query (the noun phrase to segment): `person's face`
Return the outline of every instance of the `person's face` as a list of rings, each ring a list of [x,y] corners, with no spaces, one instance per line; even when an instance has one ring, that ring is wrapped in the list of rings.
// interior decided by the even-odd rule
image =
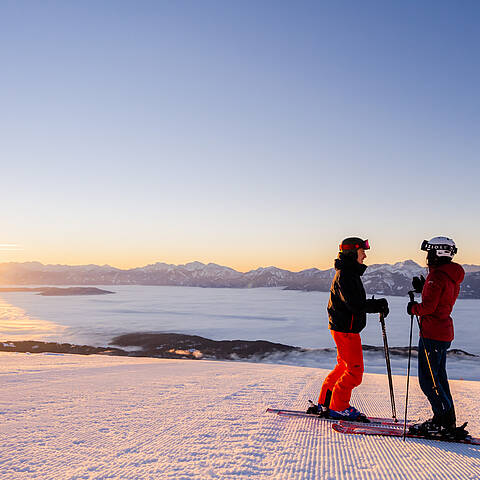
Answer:
[[[357,250],[357,262],[361,264],[363,264],[364,259],[367,257],[367,256],[364,249],[362,248],[361,248]]]

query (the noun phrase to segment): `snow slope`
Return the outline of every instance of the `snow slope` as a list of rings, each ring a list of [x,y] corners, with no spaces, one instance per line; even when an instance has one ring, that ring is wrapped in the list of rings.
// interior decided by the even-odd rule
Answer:
[[[375,437],[347,436],[334,432],[328,423],[309,418],[282,418],[265,412],[266,406],[304,408],[308,398],[315,398],[327,370],[302,367],[248,363],[89,356],[0,353],[0,476],[1,480],[37,479],[60,480],[97,479],[282,479],[480,479],[480,447],[432,441]],[[354,394],[352,403],[369,414],[387,416],[390,410],[386,376],[369,373]],[[480,382],[456,380],[451,383],[460,422],[466,420],[480,407]],[[429,412],[418,386],[417,379],[413,378],[411,384],[410,418],[425,417]],[[403,411],[405,377],[395,376],[397,410]],[[471,433],[480,437],[480,423],[478,416],[469,423]]]

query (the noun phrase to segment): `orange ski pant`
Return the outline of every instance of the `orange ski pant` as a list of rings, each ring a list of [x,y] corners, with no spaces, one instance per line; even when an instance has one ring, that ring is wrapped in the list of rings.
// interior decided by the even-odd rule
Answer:
[[[326,397],[329,390],[331,391],[331,398],[329,408],[337,411],[341,411],[349,407],[352,389],[361,384],[364,370],[362,348],[360,334],[356,333],[346,333],[330,330],[337,348],[337,364],[324,381],[319,398],[319,404],[325,404]]]

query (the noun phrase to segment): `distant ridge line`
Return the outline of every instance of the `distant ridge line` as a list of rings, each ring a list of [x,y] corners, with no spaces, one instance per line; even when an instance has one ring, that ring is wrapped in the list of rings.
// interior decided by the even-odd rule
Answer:
[[[259,268],[243,273],[230,268],[212,263],[191,262],[186,264],[176,265],[161,262],[131,269],[121,269],[107,265],[82,265],[78,266],[60,265],[44,265],[39,262],[9,263],[0,263],[0,285],[137,285],[180,286],[219,288],[240,288],[281,287],[288,290],[317,291],[325,292],[329,291],[334,272],[333,268],[322,270],[315,268],[294,272],[272,266]],[[367,293],[394,296],[406,296],[410,289],[413,276],[426,275],[428,270],[411,260],[390,264],[371,264],[362,278]],[[480,266],[472,265],[464,265],[467,272],[461,289],[460,298],[480,298]]]

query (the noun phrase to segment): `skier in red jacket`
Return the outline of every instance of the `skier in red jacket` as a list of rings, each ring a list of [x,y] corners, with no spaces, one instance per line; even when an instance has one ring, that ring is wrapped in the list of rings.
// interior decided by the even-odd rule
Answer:
[[[418,352],[418,375],[420,386],[430,403],[434,414],[433,418],[417,426],[420,433],[428,435],[445,434],[455,431],[456,419],[453,399],[450,391],[446,369],[446,355],[454,336],[453,322],[450,315],[460,290],[460,285],[464,278],[465,273],[462,266],[451,260],[457,251],[454,241],[446,237],[435,237],[428,241],[424,240],[420,249],[427,252],[427,264],[429,268],[429,273],[426,279],[422,277],[415,277],[412,282],[415,291],[422,294],[422,303],[412,301],[408,303],[407,310],[409,315],[416,315],[420,317],[420,336]]]

